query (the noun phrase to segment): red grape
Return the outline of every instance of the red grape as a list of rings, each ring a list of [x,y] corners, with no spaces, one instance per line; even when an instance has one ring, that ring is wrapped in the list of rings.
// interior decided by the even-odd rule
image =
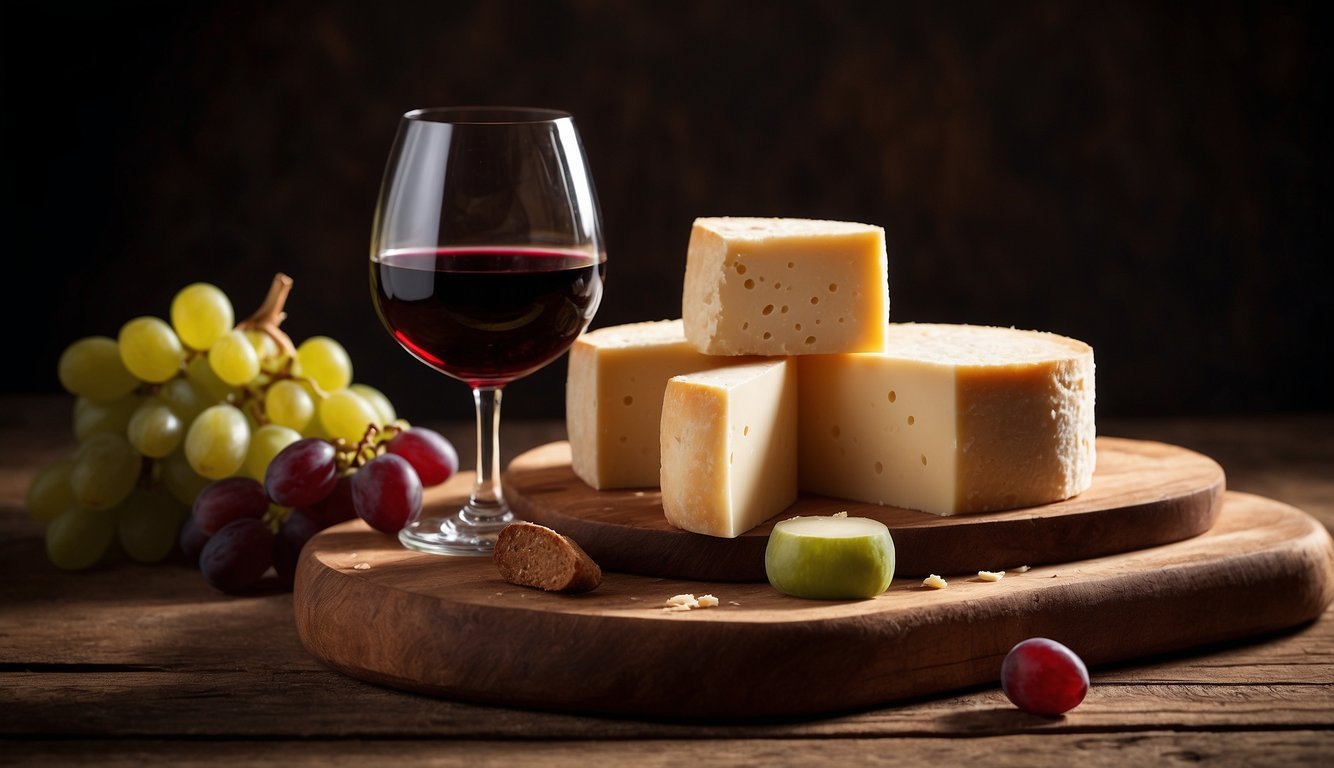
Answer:
[[[1086,695],[1089,685],[1088,672],[1082,659],[1067,647],[1047,638],[1035,637],[1023,641],[1014,646],[1004,659],[1001,670],[1001,683],[1006,696],[1019,708],[1034,714],[1053,716],[1062,714],[1076,707]]]
[[[296,508],[310,506],[325,498],[332,491],[337,479],[336,451],[332,443],[318,438],[305,438],[289,444],[273,458],[266,471],[264,486],[270,499],[280,506]]]
[[[179,547],[187,562],[197,566],[203,548],[210,536],[201,531],[197,522],[192,515],[183,524],[179,534]]]
[[[193,504],[192,515],[201,533],[209,537],[234,520],[251,518],[256,519],[262,518],[269,506],[269,499],[260,483],[248,477],[228,477],[209,483],[198,493]]]
[[[292,585],[300,552],[306,542],[324,528],[300,510],[294,510],[282,524],[273,542],[273,550],[274,564],[279,582],[288,588]]]
[[[428,487],[438,485],[446,481],[458,470],[459,462],[456,449],[445,437],[436,431],[421,427],[412,427],[395,436],[388,444],[387,448],[389,452],[402,457],[409,462],[417,473],[422,485]]]
[[[315,523],[321,530],[335,524],[355,519],[357,515],[352,499],[351,486],[351,475],[346,474],[338,476],[335,486],[327,496],[309,507],[303,507],[298,510]]]
[[[273,565],[273,535],[268,526],[258,519],[248,518],[232,521],[208,539],[200,555],[199,566],[206,580],[213,586],[225,592],[234,593],[242,592],[258,584],[269,567]]]
[[[357,514],[373,528],[385,533],[395,534],[405,526],[409,518],[421,508],[423,493],[422,485],[415,471],[407,460],[395,454],[386,453],[376,457],[358,469],[352,476],[351,484],[352,496]]]

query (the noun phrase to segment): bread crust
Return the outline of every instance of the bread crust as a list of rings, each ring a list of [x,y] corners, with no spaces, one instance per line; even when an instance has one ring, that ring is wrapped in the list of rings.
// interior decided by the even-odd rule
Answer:
[[[576,593],[591,591],[600,585],[602,578],[601,568],[574,540],[551,529],[531,522],[519,521],[506,526],[499,534],[493,553],[493,562],[506,581],[517,585],[536,588],[551,592]]]

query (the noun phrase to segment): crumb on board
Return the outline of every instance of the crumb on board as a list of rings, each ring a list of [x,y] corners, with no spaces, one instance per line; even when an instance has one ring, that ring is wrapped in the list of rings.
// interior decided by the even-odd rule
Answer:
[[[663,606],[664,610],[673,611],[687,611],[697,608],[705,608],[716,607],[719,603],[719,599],[710,594],[702,595],[697,598],[692,594],[678,594],[668,599]]]
[[[359,570],[369,570],[371,567],[369,563],[365,562],[361,562],[354,565],[352,569]]]
[[[938,574],[930,574],[927,578],[922,581],[922,586],[934,589],[943,589],[948,586],[948,582]]]
[[[1005,571],[993,571],[979,570],[977,574],[978,580],[986,582],[997,582],[1003,579],[1005,575]]]
[[[1025,573],[1032,569],[1028,565],[1024,565],[1014,569],[1014,572],[1019,573]]]

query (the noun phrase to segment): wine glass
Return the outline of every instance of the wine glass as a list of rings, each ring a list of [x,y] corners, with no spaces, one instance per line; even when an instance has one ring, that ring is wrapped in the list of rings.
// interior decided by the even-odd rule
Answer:
[[[572,115],[563,111],[520,107],[446,107],[409,111],[401,117],[383,178],[371,235],[370,274],[373,302],[383,325],[405,350],[430,367],[470,386],[475,401],[477,436],[476,479],[468,502],[459,510],[434,511],[423,508],[398,535],[407,548],[441,554],[490,555],[499,530],[515,519],[506,501],[500,479],[499,421],[503,386],[554,362],[588,326],[600,303],[606,258],[594,185]]]

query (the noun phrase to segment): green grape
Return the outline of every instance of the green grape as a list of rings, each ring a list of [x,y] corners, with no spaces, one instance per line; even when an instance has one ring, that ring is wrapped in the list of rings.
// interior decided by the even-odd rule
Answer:
[[[122,327],[118,339],[120,356],[126,368],[136,376],[146,382],[159,383],[167,381],[180,371],[184,353],[181,343],[170,325],[156,317],[142,316],[129,321]]]
[[[297,359],[302,375],[312,379],[324,392],[331,392],[347,388],[352,380],[352,362],[346,350],[334,339],[324,336],[316,336],[305,340],[297,347]]]
[[[138,489],[115,510],[117,539],[121,547],[132,560],[142,563],[156,563],[165,559],[174,549],[177,543],[181,526],[190,513],[190,509],[172,496],[167,490],[161,488],[153,490]]]
[[[72,458],[64,458],[47,465],[36,474],[30,482],[25,497],[25,508],[31,517],[42,522],[50,522],[68,509],[76,505],[71,483],[71,479],[74,462]]]
[[[158,462],[161,480],[173,497],[187,506],[193,505],[196,495],[212,481],[198,474],[191,466],[183,450],[178,450]]]
[[[203,402],[226,402],[235,395],[236,389],[223,382],[213,370],[206,356],[196,356],[187,363],[185,371],[185,376],[200,395]]]
[[[209,350],[208,358],[211,369],[226,384],[239,387],[254,379],[260,373],[260,361],[255,349],[241,331],[233,330],[220,337]]]
[[[395,421],[397,417],[396,411],[390,400],[378,389],[362,383],[355,383],[348,386],[349,390],[359,395],[372,405],[378,415],[378,424],[387,425]]]
[[[320,419],[326,432],[334,438],[341,438],[352,443],[360,441],[365,434],[369,425],[378,423],[379,417],[374,407],[362,397],[347,389],[342,389],[330,393],[320,404],[319,409]]]
[[[116,400],[132,392],[140,383],[121,360],[119,346],[115,340],[102,336],[94,336],[81,339],[68,346],[61,354],[58,364],[58,377],[61,384],[71,394],[97,402],[107,402]]]
[[[184,425],[193,421],[202,410],[210,404],[195,387],[186,376],[178,376],[163,384],[159,389],[156,396],[172,410],[179,418]]]
[[[242,466],[247,454],[250,432],[245,415],[237,408],[228,404],[218,404],[205,409],[190,426],[185,439],[185,455],[194,471],[204,477],[215,480],[235,474]]]
[[[213,284],[198,282],[189,285],[179,291],[173,299],[170,312],[172,325],[182,342],[193,349],[201,351],[207,350],[224,334],[232,329],[234,318],[233,306],[225,293]]]
[[[281,449],[303,437],[298,431],[289,427],[276,424],[268,424],[258,428],[252,433],[245,462],[246,471],[251,477],[263,483],[268,465]]]
[[[65,570],[83,570],[96,564],[104,557],[110,548],[115,536],[116,517],[108,511],[96,511],[74,507],[63,513],[49,523],[45,532],[45,544],[49,560],[58,567]]]
[[[127,426],[126,434],[132,446],[143,455],[152,458],[163,458],[175,450],[180,444],[184,435],[184,422],[163,402],[156,398],[150,398],[141,405],[132,416]]]
[[[83,398],[76,399],[72,415],[73,430],[76,438],[81,443],[86,441],[95,434],[105,433],[125,435],[130,419],[144,400],[137,395],[132,394],[108,403],[99,403]]]
[[[266,415],[271,422],[300,431],[310,422],[315,411],[314,401],[306,388],[296,381],[289,379],[282,379],[273,383],[265,393],[264,406]]]
[[[107,510],[117,505],[129,495],[138,480],[142,466],[142,458],[123,435],[101,433],[92,436],[77,448],[71,473],[71,487],[76,501],[80,507],[91,510]]]
[[[261,361],[273,360],[282,357],[281,350],[276,341],[265,331],[246,329],[243,334],[252,347]]]

